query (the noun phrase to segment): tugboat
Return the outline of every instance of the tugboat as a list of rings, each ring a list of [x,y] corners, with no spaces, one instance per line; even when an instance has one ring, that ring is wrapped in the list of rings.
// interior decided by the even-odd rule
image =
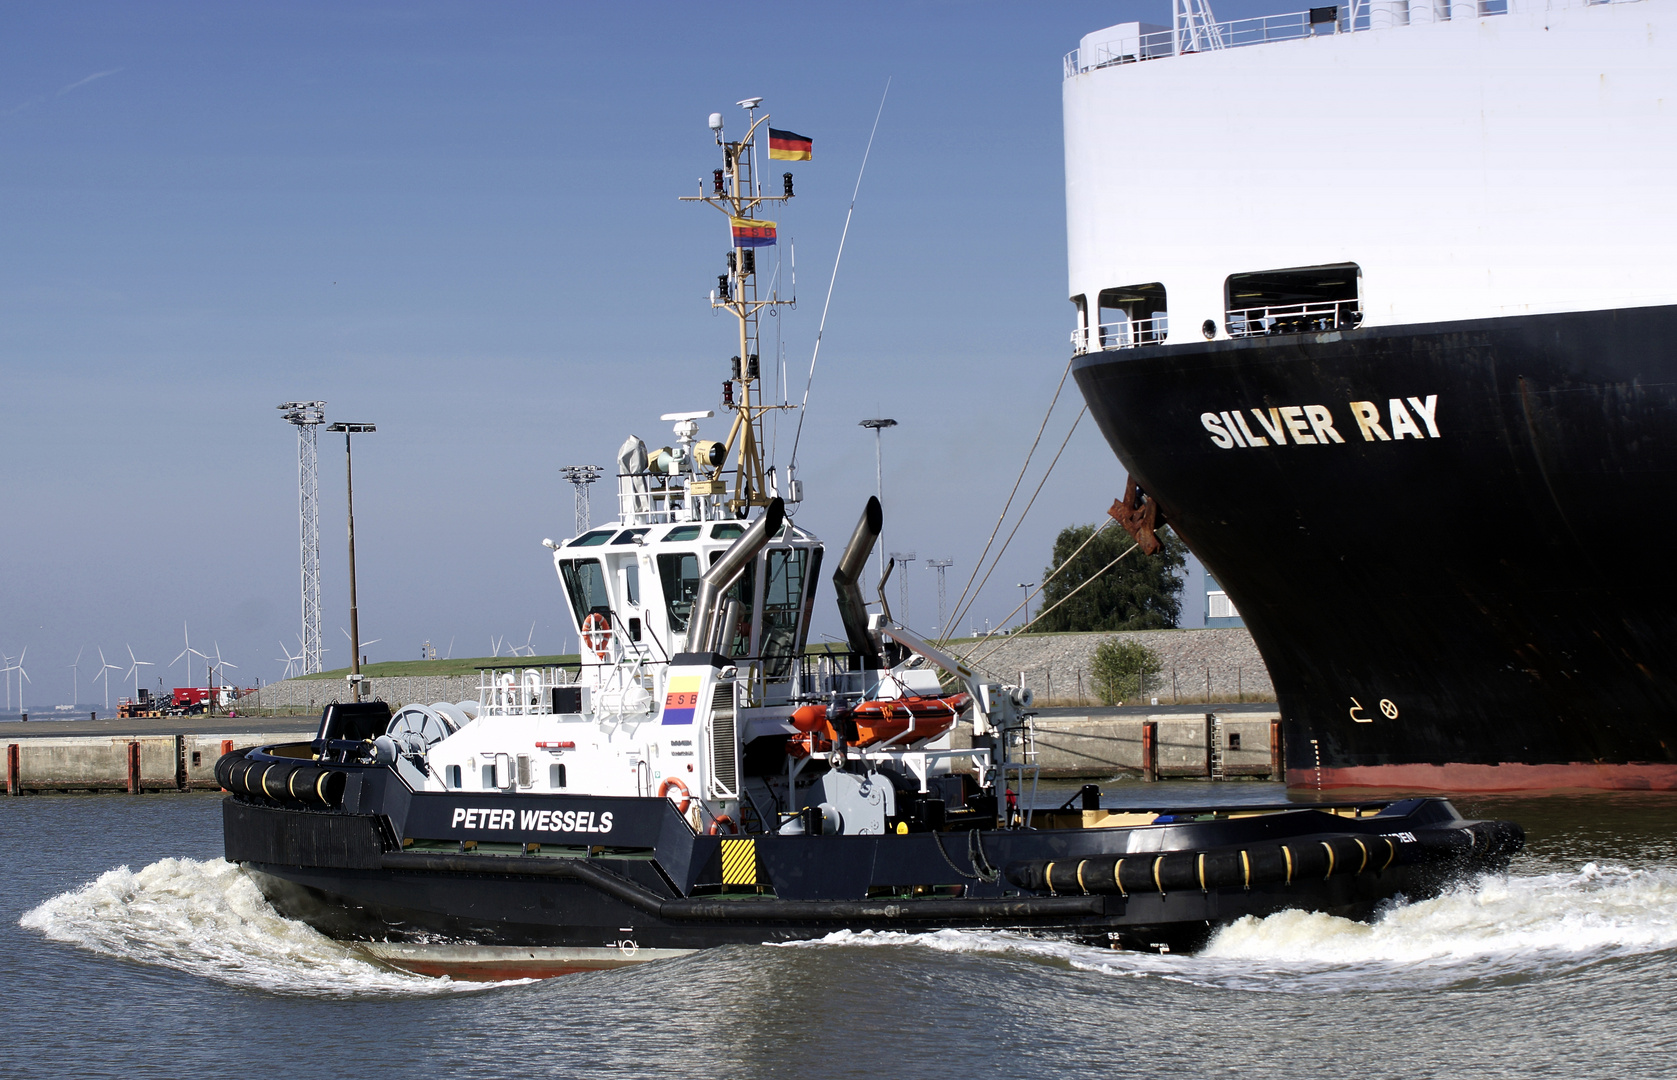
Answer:
[[[757,314],[782,301],[772,287],[759,297],[752,243],[774,234],[758,210],[793,197],[790,173],[779,196],[763,196],[755,176],[762,118],[751,98],[746,137],[725,142],[720,115],[711,118],[725,162],[700,200],[729,214],[735,243],[712,304],[737,316],[740,348],[722,398],[734,416],[724,441],[698,438],[710,411],[672,413],[674,444],[653,450],[632,436],[618,453],[617,521],[548,546],[584,653],[580,667],[485,672],[477,700],[401,707],[357,699],[327,706],[314,740],[233,752],[220,759],[226,859],[244,865],[277,909],[404,971],[478,979],[543,976],[621,966],[727,944],[807,939],[842,930],[978,928],[1048,934],[1123,947],[1191,949],[1229,920],[1301,907],[1360,917],[1396,895],[1425,896],[1457,876],[1501,868],[1524,841],[1517,824],[1466,820],[1444,799],[1135,812],[1106,810],[1092,784],[1051,810],[1035,807],[1035,771],[1023,749],[1033,696],[1028,688],[995,682],[892,618],[881,577],[877,612],[868,610],[860,579],[883,525],[881,505],[870,498],[831,575],[848,644],[844,653],[805,652],[825,546],[788,516],[803,492],[788,468],[783,493],[761,450],[762,402],[755,351]]]

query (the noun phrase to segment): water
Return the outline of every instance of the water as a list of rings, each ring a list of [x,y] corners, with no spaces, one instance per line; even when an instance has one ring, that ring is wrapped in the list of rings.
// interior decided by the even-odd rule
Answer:
[[[0,956],[7,982],[0,1003],[0,1076],[171,1076],[222,1071],[302,1077],[462,1076],[901,1077],[1038,1076],[1565,1077],[1677,1075],[1677,796],[1646,794],[1457,800],[1463,811],[1523,821],[1531,841],[1508,875],[1472,882],[1441,898],[1394,906],[1371,925],[1293,912],[1231,926],[1201,956],[1143,956],[992,933],[840,934],[818,942],[722,949],[620,971],[488,986],[414,977],[381,968],[272,912],[239,871],[221,862],[218,795],[30,797],[0,803],[6,869],[0,877]],[[1182,802],[1273,796],[1267,785],[1191,785],[1168,793]],[[1166,789],[1136,785],[1114,792],[1114,801],[1155,802]]]

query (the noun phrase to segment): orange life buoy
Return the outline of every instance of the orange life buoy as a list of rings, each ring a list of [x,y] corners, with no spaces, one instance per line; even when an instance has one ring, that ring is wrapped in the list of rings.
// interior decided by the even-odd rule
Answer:
[[[680,790],[681,798],[675,803],[678,813],[685,814],[689,807],[691,800],[689,791],[685,784],[677,777],[667,777],[659,786],[657,793],[659,798],[668,798],[670,789],[674,788]]]
[[[724,827],[729,835],[737,835],[739,831],[737,826],[728,815],[719,815],[712,820],[708,830],[710,835],[717,835],[723,832]]]
[[[605,617],[598,612],[592,612],[584,619],[581,629],[581,639],[584,646],[594,652],[602,660],[607,659],[609,655],[612,631]]]

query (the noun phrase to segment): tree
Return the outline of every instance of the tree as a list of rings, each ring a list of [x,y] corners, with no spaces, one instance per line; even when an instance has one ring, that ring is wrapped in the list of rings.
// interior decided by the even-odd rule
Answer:
[[[1092,658],[1092,672],[1094,688],[1099,699],[1107,706],[1122,704],[1125,700],[1142,697],[1146,678],[1162,671],[1162,663],[1156,654],[1138,641],[1112,637],[1101,642]]]
[[[1100,572],[1134,544],[1125,530],[1114,524],[1101,531],[1060,576],[1049,578],[1096,531],[1093,525],[1068,526],[1056,538],[1051,565],[1043,571],[1046,584],[1039,597],[1039,610],[1048,611],[1032,628],[1038,631],[1113,631],[1175,628],[1180,616],[1183,581],[1178,572],[1185,566],[1186,548],[1168,527],[1157,532],[1162,548],[1153,556],[1144,556],[1138,548],[1109,569]],[[1101,576],[1057,608],[1052,606],[1097,574]]]

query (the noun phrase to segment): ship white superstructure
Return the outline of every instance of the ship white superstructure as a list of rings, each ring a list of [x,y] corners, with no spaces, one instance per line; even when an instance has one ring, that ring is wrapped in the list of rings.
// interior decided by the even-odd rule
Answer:
[[[1677,271],[1667,254],[1677,243],[1677,201],[1670,196],[1677,149],[1677,43],[1655,29],[1672,0],[1553,5],[1527,0],[1448,6],[1385,0],[1374,4],[1217,25],[1202,49],[1167,29],[1132,22],[1092,33],[1065,60],[1064,93],[1070,296],[1080,309],[1074,347],[1086,349],[1241,335],[1245,307],[1229,277],[1295,268],[1344,266],[1357,278],[1355,322],[1369,327],[1677,303]]]

